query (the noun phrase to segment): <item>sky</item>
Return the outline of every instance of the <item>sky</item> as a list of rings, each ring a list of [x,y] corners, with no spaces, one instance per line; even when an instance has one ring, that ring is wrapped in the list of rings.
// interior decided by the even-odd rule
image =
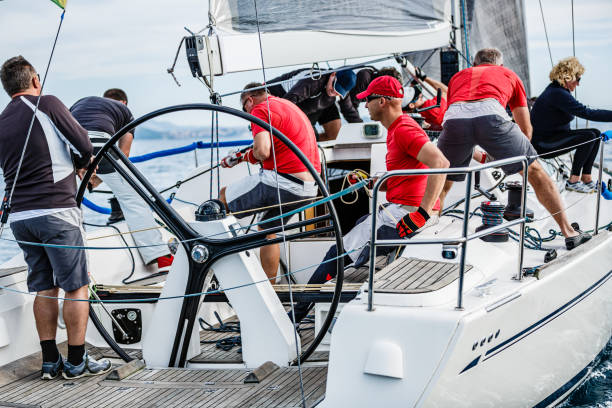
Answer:
[[[207,89],[192,77],[188,69],[183,48],[180,54],[175,72],[181,87],[177,86],[166,70],[172,64],[180,39],[186,34],[185,27],[197,32],[207,25],[207,0],[174,0],[170,2],[158,0],[68,0],[67,10],[44,93],[57,95],[68,107],[83,96],[100,95],[108,88],[118,87],[128,91],[129,105],[136,117],[164,106],[193,102],[209,102]],[[608,66],[612,58],[612,0],[575,0],[575,21],[576,55],[587,69],[578,89],[578,99],[590,106],[612,108],[612,83]],[[12,56],[20,54],[27,58],[40,73],[44,72],[62,11],[49,0],[0,0],[0,62]],[[548,74],[551,67],[538,0],[525,0],[532,95],[538,95],[548,83]],[[542,0],[554,62],[572,54],[571,0]],[[238,90],[246,83],[255,80],[262,81],[262,72],[258,71],[217,77],[215,86],[221,93]],[[201,113],[171,115],[163,119],[176,124],[209,126],[211,118]],[[237,96],[224,98],[224,105],[240,108]],[[288,67],[268,71],[268,78],[286,71]],[[0,107],[8,103],[9,98],[3,91],[0,95]]]

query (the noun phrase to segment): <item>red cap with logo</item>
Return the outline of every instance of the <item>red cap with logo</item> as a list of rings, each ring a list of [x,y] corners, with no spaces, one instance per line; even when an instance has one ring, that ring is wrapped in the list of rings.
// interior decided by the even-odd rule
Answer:
[[[359,99],[364,99],[371,95],[384,96],[395,98],[403,98],[404,94],[404,90],[400,82],[396,78],[389,76],[380,76],[371,81],[366,90],[366,91],[360,93],[355,96]]]

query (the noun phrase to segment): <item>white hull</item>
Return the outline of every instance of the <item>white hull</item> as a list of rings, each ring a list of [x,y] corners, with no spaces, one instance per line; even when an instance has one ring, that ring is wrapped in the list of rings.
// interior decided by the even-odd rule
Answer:
[[[366,291],[344,306],[332,333],[326,396],[320,407],[397,407],[401,406],[438,407],[551,406],[566,397],[589,374],[591,365],[612,336],[612,235],[603,230],[597,238],[569,253],[563,247],[563,240],[559,238],[545,244],[559,252],[559,258],[543,268],[538,279],[530,276],[520,281],[514,280],[518,267],[516,242],[488,243],[477,239],[468,243],[465,263],[474,267],[465,275],[463,310],[456,310],[458,281],[432,292],[408,294],[374,293],[374,311],[368,313]],[[12,293],[0,290],[0,366],[39,350],[32,312],[32,296]],[[127,250],[119,251],[89,251],[93,276],[97,283],[117,285],[130,273],[131,263]],[[385,154],[383,138],[373,143],[352,138],[343,149],[325,148],[329,162],[350,160],[351,153],[358,160],[371,160],[371,172],[381,169]],[[293,272],[320,261],[332,242],[328,240],[306,240],[290,242],[287,263]],[[563,197],[570,221],[579,221],[583,229],[592,229],[596,196],[564,192]],[[169,317],[161,322],[154,319],[156,303],[112,303],[106,309],[141,308],[144,337],[152,325],[161,325],[173,333],[177,324]],[[209,174],[182,184],[176,198],[198,204],[208,199]],[[442,217],[440,223],[419,235],[423,238],[460,235],[461,221],[450,217]],[[406,246],[403,256],[438,262],[442,261],[440,244]],[[530,191],[527,206],[535,211],[537,221],[529,225],[544,233],[556,227]],[[89,233],[90,246],[122,246],[112,229],[104,228]],[[204,303],[199,314],[211,323],[216,310],[224,318],[235,313],[228,305]],[[0,284],[25,291],[25,272],[0,277]],[[247,167],[240,166],[221,173],[223,185],[248,174]],[[186,221],[193,222],[196,206],[177,201],[173,205]],[[135,252],[136,264],[133,279],[145,278],[156,272],[154,268],[144,266]],[[526,250],[524,266],[542,265],[543,251]],[[106,346],[104,341],[90,323],[86,341],[97,346]],[[463,197],[465,185],[459,182],[447,197],[447,204]],[[610,222],[612,214],[609,202],[602,201],[600,226]],[[99,305],[95,307],[105,328],[112,335],[112,324]],[[490,171],[482,176],[482,186],[487,189],[495,182]],[[307,282],[312,269],[294,276],[298,282]],[[2,267],[23,266],[23,260],[17,257]],[[469,221],[470,232],[480,225],[480,218],[475,217]],[[141,348],[148,340],[144,338],[139,342],[123,346],[127,348]],[[483,198],[472,201],[471,211],[480,204]],[[65,331],[59,330],[58,341],[65,340]],[[498,197],[505,201],[506,194],[496,190]],[[219,369],[241,366],[229,365],[218,364]],[[164,230],[164,239],[171,237]],[[119,223],[122,232],[127,227]]]

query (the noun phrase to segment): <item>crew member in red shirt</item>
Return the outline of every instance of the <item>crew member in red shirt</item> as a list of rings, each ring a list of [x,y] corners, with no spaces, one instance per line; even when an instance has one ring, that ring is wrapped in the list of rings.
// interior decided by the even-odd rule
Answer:
[[[356,96],[360,99],[367,99],[366,106],[372,120],[380,121],[387,130],[387,145],[386,166],[388,171],[407,169],[447,168],[449,163],[440,150],[433,144],[420,126],[409,116],[402,113],[402,99],[404,95],[404,89],[398,80],[389,76],[382,76],[373,80],[365,91]],[[397,176],[386,181],[386,198],[389,203],[380,208],[377,213],[377,237],[383,239],[396,239],[415,235],[438,221],[439,205],[438,198],[444,183],[445,175]],[[343,237],[344,248],[347,253],[346,262],[353,263],[357,266],[363,265],[369,258],[369,245],[372,215],[368,214],[358,220],[356,226]],[[310,278],[309,283],[322,283],[333,278],[336,273],[336,261],[329,261],[336,258],[337,252],[335,244],[330,249],[322,262]],[[295,306],[296,322],[305,316],[312,305],[304,302]],[[395,249],[392,247],[378,247],[377,255],[388,253]]]
[[[592,238],[589,234],[574,230],[567,219],[560,196],[553,182],[537,161],[537,153],[530,143],[532,131],[524,86],[518,76],[511,70],[502,66],[503,58],[499,50],[492,48],[479,50],[474,59],[474,66],[460,71],[451,78],[448,89],[448,108],[444,118],[443,129],[437,145],[449,160],[452,167],[463,167],[469,165],[475,145],[479,145],[488,153],[497,160],[526,155],[529,159],[528,179],[542,205],[550,212],[566,238],[566,248],[570,250]],[[442,202],[454,181],[464,181],[465,174],[449,174],[440,198]],[[506,174],[512,174],[522,171],[522,162],[501,166]],[[510,107],[516,124],[511,120],[505,109],[506,105]]]
[[[243,161],[254,163],[262,163],[261,171],[221,189],[219,198],[231,212],[237,212],[236,217],[240,218],[259,213],[260,230],[279,226],[283,223],[287,223],[288,219],[280,219],[264,222],[279,215],[279,194],[282,203],[292,203],[280,206],[283,214],[306,204],[305,199],[316,197],[318,189],[312,176],[305,166],[289,148],[279,140],[272,137],[268,130],[251,123],[254,140],[253,148],[244,153],[234,152],[221,161],[221,167],[231,167]],[[269,95],[265,89],[251,89],[264,86],[259,83],[249,83],[241,95],[243,110],[273,126],[290,139],[307,157],[317,172],[321,171],[320,159],[314,131],[307,116],[294,104],[287,100]],[[263,268],[269,278],[276,277],[281,252],[277,243],[260,248],[260,257]],[[275,234],[268,234],[269,239],[276,238]],[[276,206],[263,210],[256,209],[270,206]]]
[[[419,113],[431,127],[432,130],[440,130],[442,127],[443,118],[447,108],[447,86],[443,83],[427,76],[420,68],[416,67],[415,70],[415,74],[418,79],[432,86],[436,92],[439,88],[441,92],[441,97],[440,106]],[[408,112],[414,112],[418,109],[426,108],[436,105],[437,101],[437,97],[425,100],[422,92],[418,92],[418,95],[410,101],[406,107]]]

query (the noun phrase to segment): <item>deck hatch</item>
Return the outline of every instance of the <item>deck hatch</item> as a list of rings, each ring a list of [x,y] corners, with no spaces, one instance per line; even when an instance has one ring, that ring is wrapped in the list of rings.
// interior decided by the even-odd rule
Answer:
[[[455,263],[425,260],[414,258],[405,258],[401,257],[390,264],[375,275],[375,291],[379,293],[404,293],[406,294],[432,292],[444,288],[459,278],[459,265]],[[467,273],[474,267],[470,265],[465,265],[465,272]]]

